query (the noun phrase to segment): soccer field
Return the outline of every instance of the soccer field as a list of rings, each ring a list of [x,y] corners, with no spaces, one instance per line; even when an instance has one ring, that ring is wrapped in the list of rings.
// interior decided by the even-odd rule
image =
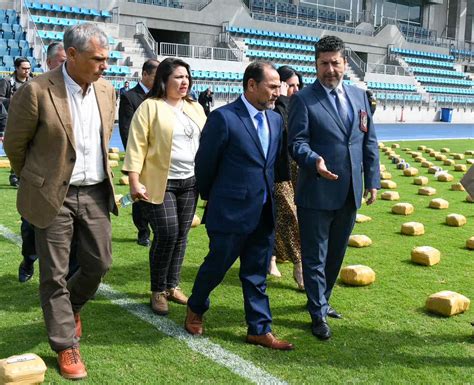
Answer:
[[[275,351],[244,343],[246,329],[237,263],[231,268],[224,281],[211,295],[211,310],[205,316],[205,337],[190,337],[182,329],[186,310],[185,306],[170,303],[170,314],[165,318],[152,314],[149,308],[149,274],[147,249],[136,244],[136,233],[129,208],[120,209],[120,217],[112,217],[114,262],[97,296],[82,311],[83,332],[81,352],[90,376],[82,383],[95,384],[232,384],[259,383],[324,384],[354,383],[365,384],[474,384],[474,341],[471,323],[474,319],[473,310],[448,318],[432,315],[423,310],[428,295],[443,290],[457,291],[474,301],[474,252],[465,248],[465,241],[474,235],[474,204],[465,202],[466,192],[450,191],[451,184],[459,181],[463,174],[424,153],[427,159],[449,171],[454,177],[454,182],[440,182],[402,149],[409,146],[413,151],[423,144],[438,151],[443,147],[450,147],[448,155],[474,149],[474,140],[445,140],[438,141],[397,142],[401,148],[395,150],[423,175],[429,178],[429,185],[438,191],[434,196],[417,195],[418,187],[381,152],[381,162],[392,175],[400,195],[398,202],[379,200],[372,206],[364,206],[359,212],[374,218],[370,222],[357,224],[353,233],[368,235],[374,243],[368,248],[349,248],[343,265],[360,264],[370,266],[376,273],[376,281],[368,287],[350,287],[337,282],[331,301],[332,306],[345,316],[342,320],[329,320],[334,337],[323,343],[312,336],[305,295],[297,290],[292,278],[292,265],[288,263],[279,265],[283,278],[268,278],[268,290],[273,316],[273,328],[277,336],[294,343],[296,350],[288,352]],[[49,348],[38,299],[38,271],[30,282],[19,284],[16,273],[21,259],[18,238],[20,222],[15,206],[16,190],[8,186],[8,169],[0,169],[0,197],[2,204],[0,219],[0,340],[0,358],[33,351],[44,359],[48,367],[46,383],[69,383],[58,374],[54,354]],[[204,225],[191,230],[182,276],[182,288],[189,296],[197,270],[207,251],[207,238]],[[415,265],[409,261],[412,247],[426,245],[441,250],[441,262],[431,267]],[[416,237],[400,235],[400,225],[410,221],[423,222],[426,234]],[[409,217],[391,214],[391,206],[400,202],[411,203],[416,209]],[[460,228],[446,226],[444,217],[451,213],[464,214],[468,223]],[[432,198],[443,198],[449,201],[449,208],[443,211],[427,208]],[[126,193],[127,187],[116,184],[117,193]],[[120,175],[118,167],[115,172],[117,181]],[[465,158],[455,163],[467,164]]]

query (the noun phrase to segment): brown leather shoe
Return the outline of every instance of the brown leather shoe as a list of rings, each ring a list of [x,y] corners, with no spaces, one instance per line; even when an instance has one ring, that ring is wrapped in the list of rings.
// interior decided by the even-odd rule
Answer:
[[[247,335],[246,342],[251,344],[258,345],[269,348],[273,349],[282,350],[293,350],[294,348],[293,344],[283,340],[279,340],[270,332],[264,335]]]
[[[167,299],[171,301],[179,304],[186,305],[188,300],[188,297],[183,293],[181,288],[179,287],[174,287],[176,288],[169,289],[167,292]]]
[[[61,375],[67,379],[81,379],[87,377],[87,374],[85,366],[81,359],[80,353],[78,347],[73,347],[62,351],[58,353],[58,357],[57,359]]]
[[[77,338],[81,338],[82,334],[82,324],[80,316],[80,313],[76,313],[74,314],[75,326],[75,335]]]
[[[153,311],[154,312],[159,315],[167,315],[169,311],[168,306],[167,293],[168,292],[165,291],[161,292],[152,292],[150,301],[151,307]]]
[[[193,312],[188,305],[187,309],[187,313],[185,321],[185,327],[186,331],[193,335],[202,335],[203,333],[203,316],[199,314]]]

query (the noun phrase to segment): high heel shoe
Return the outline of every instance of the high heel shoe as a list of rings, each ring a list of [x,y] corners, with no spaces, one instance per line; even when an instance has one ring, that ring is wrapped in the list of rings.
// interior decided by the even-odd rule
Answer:
[[[300,260],[299,262],[298,262],[294,264],[293,273],[293,277],[295,281],[297,284],[299,290],[303,291],[305,290],[303,278],[302,263]]]
[[[268,269],[268,273],[273,276],[277,277],[281,277],[282,276],[277,266],[276,261],[276,256],[272,256],[271,259],[270,265]]]

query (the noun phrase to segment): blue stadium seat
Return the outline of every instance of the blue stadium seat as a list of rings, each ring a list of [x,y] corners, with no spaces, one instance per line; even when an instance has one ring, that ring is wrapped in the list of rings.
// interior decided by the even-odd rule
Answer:
[[[13,32],[11,24],[7,23],[2,23],[0,27],[0,30],[4,32]]]
[[[101,16],[104,18],[112,18],[112,13],[111,15],[110,11],[106,10],[102,10],[101,12]]]
[[[110,56],[111,59],[123,59],[123,54],[122,56],[121,52],[117,51],[111,51],[109,56]]]
[[[46,3],[42,3],[42,7],[43,11],[53,11],[53,9],[52,4]]]
[[[17,47],[18,48],[10,48],[9,52],[10,56],[15,56],[13,57],[22,56],[22,54],[21,50]]]
[[[11,24],[16,23],[18,18],[17,16],[17,12],[13,9],[7,9],[6,12],[6,14],[8,18],[8,22]]]
[[[91,9],[87,8],[80,8],[80,14],[86,16],[93,14],[91,13]]]
[[[62,7],[60,6],[62,5],[56,4],[52,4],[52,11],[56,12],[57,13],[62,13],[63,11]]]
[[[14,67],[14,62],[13,57],[12,57],[8,55],[4,55],[2,60],[4,65],[5,66],[10,67]]]
[[[74,13],[71,6],[64,5],[63,4],[61,8],[63,13],[71,14]]]
[[[95,9],[90,9],[90,14],[93,16],[99,17],[101,16],[101,12]]]
[[[7,46],[10,48],[18,48],[19,46],[19,42],[14,39],[11,39],[7,40]]]

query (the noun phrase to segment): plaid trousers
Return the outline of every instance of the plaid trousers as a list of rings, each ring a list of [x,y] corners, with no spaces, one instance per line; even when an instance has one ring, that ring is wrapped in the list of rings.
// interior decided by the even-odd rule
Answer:
[[[163,204],[154,204],[143,202],[142,209],[144,214],[147,218],[154,235],[149,254],[151,291],[160,292],[179,286],[181,268],[186,250],[187,238],[195,212],[198,196],[195,176],[181,180],[177,179],[168,180]]]

